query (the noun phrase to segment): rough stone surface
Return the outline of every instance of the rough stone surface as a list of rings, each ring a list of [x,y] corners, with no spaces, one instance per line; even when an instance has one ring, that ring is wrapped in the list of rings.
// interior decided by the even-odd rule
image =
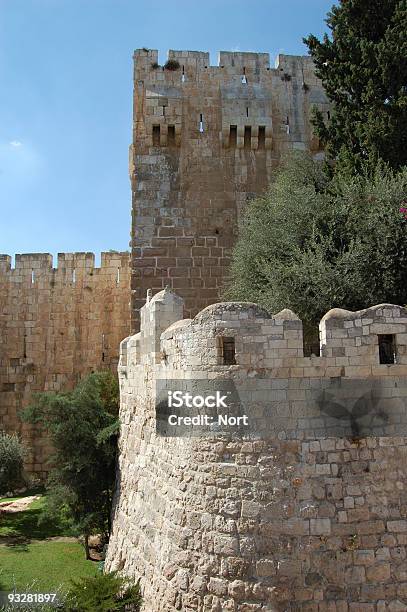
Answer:
[[[407,449],[406,406],[407,386],[406,339],[407,309],[385,304],[354,313],[330,311],[320,323],[322,357],[302,357],[302,321],[273,317],[254,304],[214,304],[190,320],[181,320],[184,302],[171,291],[161,291],[141,309],[141,332],[122,341],[119,371],[121,390],[121,428],[118,485],[114,502],[113,529],[106,562],[107,570],[119,569],[142,582],[145,600],[144,609],[150,612],[179,610],[218,611],[398,610],[407,609],[406,534],[406,465]],[[156,433],[155,381],[164,378],[214,379],[218,384],[230,379],[240,386],[248,414],[255,419],[257,432],[241,436],[214,433],[205,437],[163,437]],[[331,415],[319,407],[316,397],[328,390],[345,405],[354,407],[353,418],[359,423],[360,433],[356,437],[348,419]],[[379,365],[377,333],[394,333],[397,341],[397,364]],[[235,336],[237,365],[223,366],[219,338]],[[355,349],[338,364],[332,350],[338,346]],[[371,390],[371,404],[367,403],[365,385]],[[295,348],[287,348],[288,339],[294,342]]]
[[[0,429],[20,432],[30,451],[26,466],[29,471],[41,476],[48,469],[49,443],[32,428],[19,420],[18,411],[29,403],[33,392],[66,390],[72,388],[82,376],[94,370],[106,368],[117,369],[119,343],[130,331],[130,276],[129,253],[102,253],[101,268],[95,268],[93,253],[59,253],[57,269],[52,267],[52,256],[48,254],[36,254],[16,255],[15,268],[11,268],[11,256],[0,254]]]

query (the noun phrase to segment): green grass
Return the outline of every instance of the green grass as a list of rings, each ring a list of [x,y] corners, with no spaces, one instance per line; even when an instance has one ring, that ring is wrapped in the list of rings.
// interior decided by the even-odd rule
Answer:
[[[15,546],[0,546],[0,584],[1,590],[22,589],[30,585],[35,581],[36,592],[53,592],[61,585],[67,585],[71,578],[75,578],[96,575],[98,571],[98,564],[91,561],[86,561],[83,547],[77,542],[47,541]]]
[[[68,536],[73,534],[68,524],[62,521],[55,522],[48,519],[42,522],[37,523],[46,500],[46,496],[41,496],[40,499],[34,501],[26,510],[15,513],[5,513],[0,516],[0,545],[3,538],[15,538],[19,541],[25,541],[33,539],[43,539],[58,536]]]
[[[70,579],[85,576],[94,576],[97,572],[98,563],[86,561],[84,549],[81,544],[75,541],[53,541],[46,538],[69,536],[73,535],[68,523],[62,520],[54,521],[48,519],[42,522],[37,523],[46,500],[44,495],[33,502],[25,511],[14,513],[5,513],[0,515],[0,590],[23,589],[35,582],[35,589],[39,592],[53,591],[62,585],[69,583]]]

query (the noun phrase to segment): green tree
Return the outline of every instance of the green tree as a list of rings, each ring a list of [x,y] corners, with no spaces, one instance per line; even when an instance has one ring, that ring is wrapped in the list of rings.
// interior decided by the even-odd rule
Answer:
[[[304,39],[316,66],[316,70],[333,105],[330,121],[325,122],[321,113],[316,112],[315,125],[318,135],[326,145],[330,157],[337,158],[346,165],[360,170],[363,163],[368,160],[373,164],[380,158],[396,169],[407,164],[407,0],[341,0],[337,6],[333,6],[327,17],[327,23],[331,31],[331,36],[325,34],[322,41],[311,35]]]
[[[90,374],[78,384],[73,391],[56,393],[44,393],[36,395],[31,404],[22,414],[22,419],[47,430],[54,452],[50,460],[52,468],[48,480],[49,496],[45,511],[49,517],[63,512],[84,536],[86,557],[90,558],[88,542],[89,535],[93,533],[102,533],[106,539],[111,530],[110,517],[114,482],[117,447],[119,399],[118,381],[109,370]]]
[[[407,168],[398,174],[379,163],[374,171],[350,177],[340,173],[329,179],[321,164],[302,154],[297,154],[286,159],[266,194],[250,203],[240,229],[240,235],[233,253],[230,282],[225,295],[227,299],[255,301],[275,313],[284,308],[292,308],[303,321],[307,335],[312,328],[315,334],[319,320],[328,310],[334,307],[356,310],[375,304],[387,302],[401,304],[407,304],[407,222],[400,208],[407,192]]]
[[[8,434],[4,431],[0,431],[0,493],[5,493],[24,483],[23,476],[23,466],[24,456],[26,451],[16,434]]]

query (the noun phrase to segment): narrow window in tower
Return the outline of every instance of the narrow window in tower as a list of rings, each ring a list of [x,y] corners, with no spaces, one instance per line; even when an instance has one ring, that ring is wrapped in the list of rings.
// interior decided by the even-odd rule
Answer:
[[[393,364],[397,363],[397,352],[395,335],[391,334],[386,334],[382,335],[378,335],[379,353],[379,360],[380,364]]]
[[[241,80],[242,84],[247,84],[246,69],[247,68],[243,67],[243,74]]]
[[[183,64],[182,69],[182,74],[181,79],[182,83],[185,82],[186,77],[185,76],[185,68]]]
[[[237,127],[236,125],[232,125],[230,126],[229,143],[229,147],[232,148],[236,148],[237,144]]]
[[[101,359],[103,363],[105,360],[105,335],[106,334],[102,333],[102,343],[101,341],[102,347],[102,352]]]
[[[236,338],[230,337],[222,337],[221,343],[222,355],[222,359],[223,365],[236,365],[235,339]]]
[[[249,117],[249,107],[246,107],[246,116]]]
[[[120,268],[117,268],[116,284],[119,285],[120,283]]]
[[[31,284],[34,284],[35,282],[35,273],[33,269],[32,268],[31,275]]]
[[[330,119],[330,111],[327,111],[327,118],[329,122]]]
[[[167,143],[169,147],[175,146],[175,126],[173,125],[169,125],[168,128],[167,139]]]
[[[202,134],[204,130],[203,123],[203,114],[200,114],[200,117],[199,130]]]
[[[152,134],[153,138],[153,146],[160,146],[160,125],[153,125],[153,130]]]
[[[244,135],[244,148],[247,149],[251,149],[251,126],[245,126]]]
[[[265,126],[259,126],[258,131],[258,149],[264,150],[265,148]]]

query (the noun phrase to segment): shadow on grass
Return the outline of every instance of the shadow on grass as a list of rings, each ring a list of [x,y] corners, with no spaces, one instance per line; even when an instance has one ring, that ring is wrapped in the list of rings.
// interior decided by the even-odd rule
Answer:
[[[10,513],[4,512],[0,514],[0,544],[5,544],[23,552],[26,544],[33,540],[41,540],[52,537],[73,535],[67,524],[57,522],[50,519],[42,520],[42,510],[44,503],[44,498],[40,498],[39,500],[35,500],[26,510]]]
[[[28,544],[30,543],[30,540],[24,539],[13,538],[13,539],[7,542],[6,545],[8,547],[12,547],[15,552],[29,552]]]

